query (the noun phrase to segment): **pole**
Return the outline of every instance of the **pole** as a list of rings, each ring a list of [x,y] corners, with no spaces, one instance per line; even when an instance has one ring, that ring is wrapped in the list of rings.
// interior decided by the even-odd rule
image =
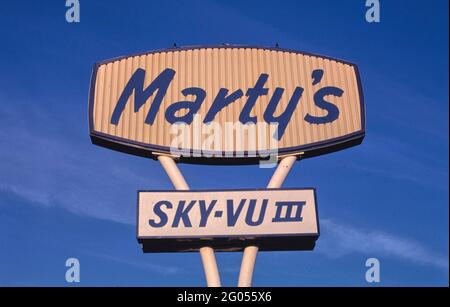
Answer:
[[[254,268],[258,251],[258,246],[247,246],[244,250],[241,266],[240,272],[239,276],[238,287],[251,287]],[[268,188],[280,188],[285,180],[291,169],[294,163],[297,159],[297,156],[287,156],[282,158],[277,167],[267,187]]]
[[[220,287],[221,285],[220,278],[216,261],[214,251],[211,247],[203,247],[199,249],[201,257],[206,279],[208,287]],[[159,155],[158,158],[159,161],[166,172],[174,186],[178,190],[188,190],[190,189],[182,174],[176,164],[174,160],[171,156]]]

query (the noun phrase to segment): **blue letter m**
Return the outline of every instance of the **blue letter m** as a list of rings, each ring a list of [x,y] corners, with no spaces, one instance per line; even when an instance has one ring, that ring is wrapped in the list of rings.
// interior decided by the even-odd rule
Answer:
[[[157,93],[152,104],[145,121],[146,124],[153,124],[155,118],[161,103],[175,74],[175,71],[171,69],[166,69],[157,76],[145,90],[144,89],[145,73],[146,75],[145,69],[138,68],[129,80],[120,96],[112,115],[110,124],[117,125],[120,119],[122,113],[132,93],[134,92],[134,113],[138,112],[139,110],[154,93],[157,89]]]

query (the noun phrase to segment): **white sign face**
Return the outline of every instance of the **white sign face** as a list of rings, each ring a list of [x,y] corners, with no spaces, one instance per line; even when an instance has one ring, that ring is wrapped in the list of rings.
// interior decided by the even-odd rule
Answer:
[[[209,163],[213,161],[240,164],[255,162],[270,155],[302,154],[306,157],[320,155],[360,144],[365,136],[364,100],[358,69],[355,64],[327,57],[291,50],[246,46],[197,46],[153,51],[103,61],[94,65],[89,100],[89,128],[92,141],[98,145],[137,155],[155,158],[162,153],[180,156],[180,161],[195,163]]]
[[[313,249],[315,240],[319,237],[319,230],[314,189],[267,189],[261,190],[190,191],[138,191],[138,220],[137,231],[138,241],[143,244],[144,251],[153,252],[162,252],[196,250],[196,244],[208,240],[209,244],[219,250],[238,250],[242,248],[243,238],[249,245],[249,241],[254,240],[261,250],[290,250]]]

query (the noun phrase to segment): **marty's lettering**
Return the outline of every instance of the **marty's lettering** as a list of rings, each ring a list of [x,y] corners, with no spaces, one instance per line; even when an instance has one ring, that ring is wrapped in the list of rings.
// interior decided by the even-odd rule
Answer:
[[[122,92],[113,111],[110,121],[112,125],[118,125],[122,114],[129,99],[134,92],[134,113],[138,112],[143,105],[154,95],[151,105],[145,119],[145,124],[151,125],[153,124],[169,87],[176,74],[175,70],[168,68],[164,70],[144,89],[144,82],[146,73],[144,69],[138,68],[131,77]],[[212,122],[220,111],[245,95],[247,99],[239,115],[239,121],[245,125],[257,122],[257,118],[251,115],[252,110],[257,102],[259,97],[268,95],[269,89],[265,87],[269,74],[261,73],[254,86],[247,89],[244,95],[243,89],[238,89],[233,92],[226,88],[221,88],[216,95],[204,119],[205,124]],[[278,123],[278,141],[282,138],[289,122],[304,93],[304,88],[297,86],[291,95],[285,110],[275,117],[275,111],[286,89],[280,87],[276,87],[263,114],[263,120],[267,123]],[[165,111],[165,118],[170,124],[179,123],[191,124],[195,115],[208,95],[205,90],[199,87],[189,87],[181,90],[182,95],[195,97],[192,101],[183,101],[173,102]],[[316,106],[327,113],[322,116],[315,116],[308,113],[303,119],[310,124],[324,124],[333,122],[339,118],[339,107],[325,99],[326,96],[340,97],[345,93],[340,87],[326,86],[315,91],[313,99]],[[320,83],[324,74],[324,70],[318,69],[311,72],[312,86]],[[184,109],[188,110],[185,115],[176,116],[177,112]]]

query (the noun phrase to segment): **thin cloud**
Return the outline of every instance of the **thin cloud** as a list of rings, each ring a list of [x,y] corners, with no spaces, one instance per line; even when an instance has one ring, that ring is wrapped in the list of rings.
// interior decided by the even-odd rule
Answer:
[[[7,107],[0,114],[6,114],[7,122],[0,122],[0,138],[4,145],[0,146],[0,172],[1,176],[0,191],[6,191],[17,195],[33,203],[47,207],[52,206],[58,206],[66,209],[72,213],[129,224],[135,220],[136,196],[136,190],[151,187],[161,187],[168,182],[151,175],[144,169],[134,164],[135,160],[127,163],[122,163],[122,155],[97,148],[91,145],[85,130],[80,128],[63,127],[56,132],[42,133],[41,129],[31,127],[25,122],[20,120],[20,114]],[[39,122],[40,114],[30,109],[28,116],[30,121]],[[51,117],[47,122],[55,122]]]
[[[422,265],[431,266],[448,272],[449,266],[448,256],[445,256],[435,253],[418,242],[377,231],[367,231],[359,229],[349,225],[339,224],[329,219],[321,219],[321,224],[323,236],[318,242],[317,250],[331,258],[342,257],[349,254],[356,253],[362,254],[369,257],[384,256],[389,256],[408,261],[415,264]]]
[[[440,153],[431,156],[429,152],[392,136],[389,137],[372,132],[368,138],[364,141],[364,146],[358,148],[360,155],[352,160],[343,161],[341,165],[363,172],[378,176],[405,181],[422,186],[429,187],[443,191],[448,191],[448,160],[444,160]],[[443,151],[448,153],[448,149],[443,148]]]
[[[50,200],[48,195],[49,194],[44,192],[36,190],[29,190],[23,189],[23,187],[1,183],[0,184],[0,191],[4,191],[12,193],[22,198],[32,202],[32,203],[36,203],[45,206],[50,206]]]
[[[103,259],[108,261],[112,261],[117,263],[126,265],[142,270],[149,272],[152,272],[164,275],[170,275],[179,274],[184,271],[181,267],[175,266],[162,265],[154,264],[146,262],[142,262],[115,257],[108,254],[104,254],[91,252],[83,252],[87,255]]]

